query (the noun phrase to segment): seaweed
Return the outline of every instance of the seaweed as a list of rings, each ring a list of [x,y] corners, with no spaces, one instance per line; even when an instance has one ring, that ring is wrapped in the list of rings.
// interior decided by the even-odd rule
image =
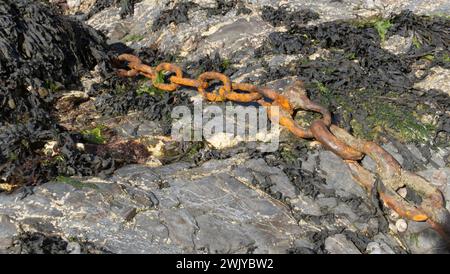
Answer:
[[[0,15],[2,27],[0,31],[0,134],[0,181],[16,185],[33,185],[45,182],[62,172],[73,174],[98,174],[101,170],[108,169],[108,164],[97,165],[92,162],[88,163],[94,156],[85,155],[78,151],[70,134],[53,119],[54,101],[60,95],[57,87],[76,88],[80,85],[80,76],[96,67],[104,76],[110,73],[108,48],[103,35],[75,20],[60,15],[56,9],[42,3],[28,0],[5,0],[0,3]],[[43,151],[45,145],[50,141],[57,141],[54,149],[64,151],[57,157],[46,155]]]
[[[448,68],[449,43],[450,39],[448,32],[450,20],[440,17],[439,18],[416,15],[408,11],[386,18],[375,18],[358,21],[333,21],[310,26],[285,22],[275,15],[286,13],[285,9],[266,8],[271,13],[262,18],[277,25],[286,25],[288,32],[271,32],[261,47],[255,50],[255,57],[260,58],[267,55],[276,54],[300,55],[298,59],[285,66],[274,68],[269,67],[263,62],[266,72],[259,80],[260,84],[289,76],[296,76],[305,82],[310,97],[328,106],[334,114],[334,121],[343,127],[352,130],[357,136],[370,139],[379,139],[384,133],[403,142],[428,143],[432,145],[447,145],[450,138],[449,123],[450,117],[445,110],[450,108],[450,99],[448,95],[439,91],[429,90],[425,93],[415,88],[414,84],[424,79],[428,74],[419,77],[414,75],[412,67],[419,61],[427,67],[440,66]],[[382,41],[395,34],[408,37],[412,32],[417,39],[405,54],[395,55],[382,48]],[[314,59],[304,58],[320,50],[327,50],[327,54]],[[439,115],[436,121],[426,121],[422,117]]]
[[[173,8],[162,11],[157,17],[154,21],[152,27],[152,31],[158,31],[171,23],[180,24],[189,22],[188,12],[191,9],[198,6],[196,3],[188,1],[189,2],[179,2],[175,4]]]

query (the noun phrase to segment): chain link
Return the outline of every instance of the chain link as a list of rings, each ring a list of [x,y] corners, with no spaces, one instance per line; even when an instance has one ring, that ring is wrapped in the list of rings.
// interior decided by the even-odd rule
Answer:
[[[302,82],[298,80],[289,88],[281,94],[269,88],[262,88],[246,83],[234,83],[226,75],[216,72],[204,72],[197,79],[183,78],[182,68],[170,63],[161,63],[155,68],[145,65],[138,57],[128,54],[123,54],[117,57],[118,62],[127,62],[128,70],[120,69],[116,72],[122,77],[133,77],[139,74],[151,79],[155,87],[167,91],[174,91],[180,86],[196,88],[205,100],[214,102],[231,101],[243,103],[255,102],[266,108],[269,119],[277,122],[299,138],[314,139],[322,144],[327,149],[339,156],[346,162],[353,177],[367,192],[377,191],[383,203],[396,212],[401,216],[410,220],[421,222],[426,221],[450,243],[450,213],[445,207],[445,200],[441,192],[422,177],[403,169],[393,156],[376,143],[356,138],[343,129],[331,124],[331,113],[325,108],[313,102],[308,98]],[[298,110],[302,110],[320,113],[323,117],[312,122],[309,128],[302,128],[294,121],[294,113]],[[397,191],[405,186],[414,191],[420,196],[421,200],[420,204],[415,204],[401,197]],[[376,164],[376,172],[374,173],[364,168],[359,161],[365,156],[370,157]],[[164,71],[174,75],[168,78],[169,83],[155,83],[158,74]],[[212,92],[206,91],[210,85],[209,81],[218,81],[222,83],[220,87]],[[271,112],[271,106],[277,106],[281,110],[276,114]]]

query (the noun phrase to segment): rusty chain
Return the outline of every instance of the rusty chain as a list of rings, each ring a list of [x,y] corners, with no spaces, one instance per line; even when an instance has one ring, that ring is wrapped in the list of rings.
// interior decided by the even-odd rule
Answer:
[[[138,57],[130,54],[121,54],[117,59],[120,63],[126,62],[129,70],[118,69],[118,75],[122,77],[130,77],[141,75],[151,79],[155,87],[165,91],[175,91],[180,86],[196,88],[205,100],[214,102],[231,101],[244,103],[255,102],[266,108],[269,119],[277,122],[299,138],[313,139],[321,143],[324,147],[337,155],[346,162],[353,177],[367,192],[377,191],[383,203],[403,217],[418,222],[427,222],[450,243],[450,213],[445,207],[445,200],[441,192],[429,182],[420,176],[403,169],[393,156],[376,143],[356,138],[346,131],[331,123],[331,113],[325,108],[311,101],[308,97],[301,81],[297,81],[282,94],[268,88],[262,88],[246,83],[234,83],[226,75],[216,72],[204,72],[196,79],[184,78],[182,69],[176,65],[169,63],[162,63],[154,68],[144,64]],[[316,112],[321,114],[322,118],[312,122],[309,128],[302,128],[295,121],[293,116],[295,110],[303,110]],[[399,194],[398,190],[406,187],[417,193],[422,201],[418,204],[408,201]],[[370,157],[376,164],[376,173],[372,172],[364,168],[359,161],[365,156]],[[168,78],[168,83],[156,83],[157,75],[162,72],[174,74]],[[208,92],[209,81],[221,81],[222,86],[212,92]],[[277,114],[271,112],[271,106],[278,106],[280,110]],[[277,120],[274,115],[278,115]]]

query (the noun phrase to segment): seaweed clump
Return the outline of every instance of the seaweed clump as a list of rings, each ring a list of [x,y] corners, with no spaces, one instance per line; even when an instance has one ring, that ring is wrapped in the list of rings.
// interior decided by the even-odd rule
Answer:
[[[96,156],[84,154],[76,149],[77,135],[68,132],[56,122],[52,114],[54,101],[58,96],[58,89],[62,87],[75,88],[80,85],[80,76],[96,67],[105,74],[109,73],[109,62],[108,49],[103,35],[75,20],[59,15],[57,10],[43,3],[27,0],[6,0],[0,2],[0,16],[2,20],[2,28],[0,34],[0,182],[15,185],[32,185],[44,182],[60,173],[69,175],[78,174],[96,174],[113,166],[107,159],[92,159]],[[51,141],[56,142],[52,150],[61,152],[59,156],[47,155],[44,148]]]
[[[134,14],[134,8],[135,4],[143,0],[96,0],[94,4],[86,15],[85,14],[85,19],[89,19],[89,18],[103,10],[112,6],[113,5],[120,6],[120,17],[123,19]]]
[[[316,100],[328,106],[335,115],[334,119],[339,125],[351,130],[358,136],[370,139],[377,139],[386,135],[393,137],[403,142],[427,142],[431,144],[446,144],[450,141],[449,114],[445,112],[450,108],[450,99],[447,94],[434,90],[422,91],[415,88],[415,83],[423,80],[428,74],[429,68],[436,66],[448,68],[449,64],[445,56],[449,55],[449,34],[450,20],[442,17],[429,17],[416,15],[408,11],[386,18],[374,18],[362,20],[328,22],[312,26],[293,24],[273,19],[277,13],[285,13],[283,9],[262,17],[271,22],[286,25],[288,32],[272,32],[261,47],[255,50],[255,57],[261,57],[276,54],[298,55],[297,59],[289,64],[279,67],[270,67],[263,62],[266,73],[259,81],[263,83],[289,76],[296,76],[304,81],[312,99]],[[383,42],[393,35],[408,36],[413,34],[414,41],[405,54],[392,54],[382,47]],[[423,66],[424,75],[416,75],[413,67]]]
[[[278,8],[274,8],[270,6],[264,6],[262,9],[262,19],[268,22],[272,25],[276,27],[288,25],[291,28],[297,25],[301,25],[320,18],[319,13],[315,12],[310,9],[303,9],[296,11],[289,11],[286,6],[282,6]]]
[[[198,6],[196,3],[188,1],[189,2],[182,2],[176,3],[174,7],[170,9],[165,10],[160,13],[153,23],[152,27],[152,31],[157,31],[170,24],[171,23],[180,24],[189,22],[188,13],[190,9]]]

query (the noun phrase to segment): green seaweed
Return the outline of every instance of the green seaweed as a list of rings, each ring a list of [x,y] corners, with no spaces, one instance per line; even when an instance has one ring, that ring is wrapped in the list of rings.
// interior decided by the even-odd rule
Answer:
[[[58,176],[56,179],[56,181],[60,183],[64,183],[70,185],[79,190],[80,190],[84,187],[85,187],[93,189],[98,189],[98,186],[92,183],[88,183],[82,182],[78,180],[69,177],[63,176]]]
[[[420,49],[422,47],[422,43],[419,40],[415,34],[412,39],[412,43],[416,49]]]
[[[143,35],[135,34],[130,34],[126,36],[121,40],[125,43],[130,42],[138,42],[144,39],[145,37]]]
[[[351,107],[357,107],[367,110],[368,117],[363,121],[352,120],[351,125],[356,136],[363,138],[372,140],[378,138],[380,134],[386,131],[403,142],[426,141],[432,136],[436,129],[434,125],[421,122],[415,110],[404,107],[400,105],[394,104],[397,96],[393,93],[386,96],[377,96],[375,91],[362,90],[360,95],[363,100],[358,106],[351,106],[343,104],[342,106],[346,111],[351,112]],[[417,107],[418,111],[422,106],[418,105]]]
[[[367,17],[369,18],[351,20],[350,23],[359,28],[367,28],[372,27],[376,29],[380,37],[381,41],[385,41],[386,35],[389,29],[392,25],[392,24],[389,19],[385,19],[380,16],[376,15],[377,16]]]
[[[280,152],[283,159],[288,163],[295,163],[297,160],[298,156],[294,154],[290,148],[283,146]]]
[[[137,89],[136,88],[136,93],[139,95],[146,93],[153,96],[162,94],[164,91],[156,87],[155,88],[155,84],[159,84],[164,83],[164,71],[161,71],[157,73],[157,75],[153,81],[153,85],[149,85],[148,83],[148,79],[141,80],[139,85]]]
[[[421,58],[428,60],[429,61],[433,61],[435,57],[433,56],[435,55],[429,54],[425,55]]]
[[[316,81],[316,83],[315,81],[316,87],[322,96],[321,97],[321,103],[322,103],[328,106],[332,102],[333,96],[331,92],[328,88],[327,86],[320,82]]]
[[[222,62],[221,67],[223,71],[224,69],[224,71],[228,69],[230,67],[231,63],[229,59],[224,59]]]
[[[377,31],[380,37],[381,41],[385,41],[386,35],[389,29],[392,25],[390,21],[386,19],[387,20],[380,20],[376,22],[375,21],[374,27]]]
[[[92,129],[86,130],[84,130],[80,133],[84,136],[83,137],[87,142],[95,144],[105,144],[107,140],[106,139],[103,135],[102,132],[105,128],[104,126],[100,125]]]

